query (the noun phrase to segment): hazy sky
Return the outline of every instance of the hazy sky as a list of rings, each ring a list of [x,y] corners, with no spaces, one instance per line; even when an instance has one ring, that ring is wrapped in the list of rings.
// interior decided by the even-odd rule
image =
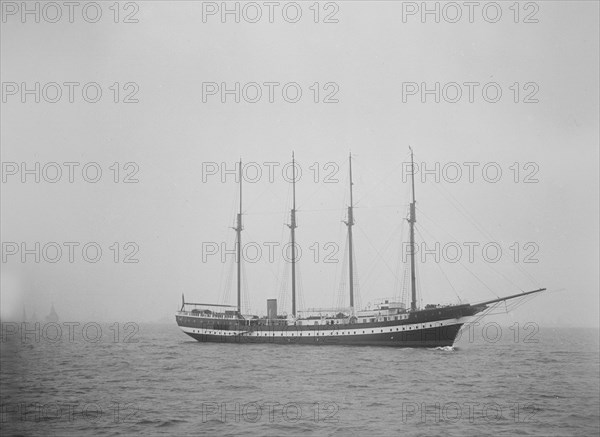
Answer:
[[[233,15],[202,15],[214,5],[200,2],[139,1],[127,7],[122,2],[117,24],[111,2],[101,4],[102,17],[94,24],[94,9],[75,10],[71,24],[66,6],[59,22],[51,23],[57,11],[40,7],[40,24],[30,15],[21,16],[20,3],[2,2],[1,56],[2,234],[2,318],[47,314],[53,302],[62,320],[134,321],[171,320],[184,292],[190,301],[216,302],[223,297],[232,257],[202,256],[209,243],[233,249],[237,188],[233,174],[207,174],[206,169],[233,169],[240,157],[248,164],[246,178],[253,179],[256,165],[264,172],[257,183],[244,183],[244,241],[263,248],[261,261],[245,265],[246,292],[252,311],[265,314],[267,298],[280,298],[285,276],[280,247],[287,242],[291,187],[280,172],[294,151],[303,173],[297,185],[302,308],[337,305],[346,235],[344,221],[348,197],[347,153],[352,152],[356,209],[355,248],[361,303],[395,295],[402,278],[401,255],[410,192],[402,171],[412,145],[416,161],[434,169],[439,162],[441,181],[417,178],[417,239],[432,248],[437,244],[463,247],[462,263],[434,262],[432,255],[419,265],[421,304],[483,300],[545,286],[550,290],[504,319],[561,325],[598,326],[599,311],[599,211],[598,2],[547,1],[520,10],[516,24],[513,2],[502,2],[502,16],[494,24],[494,10],[475,10],[470,24],[466,5],[460,21],[451,24],[455,11],[441,8],[439,24],[433,16],[403,15],[414,5],[406,2],[354,2],[320,3],[317,24],[313,2],[299,2],[303,16],[294,24],[295,7],[279,2],[270,24],[265,5],[261,21],[251,24],[257,10],[240,3],[240,24]],[[502,246],[502,258],[494,264],[483,258],[481,247],[491,242]],[[103,92],[97,104],[82,98],[83,85],[94,82]],[[99,262],[85,261],[81,248],[88,243],[103,250]],[[31,173],[22,183],[21,162],[31,169],[40,164],[40,184]],[[231,90],[240,82],[239,104],[231,93],[222,104],[221,83]],[[420,87],[434,88],[439,81],[439,104],[431,93],[423,104]],[[32,249],[40,242],[40,263],[32,253],[21,259],[21,243]],[[85,181],[81,170],[88,162],[86,177],[93,179],[98,166],[103,172],[97,184]],[[303,93],[297,103],[286,102],[281,91],[289,83],[286,96],[291,100],[299,87]],[[487,100],[493,100],[498,86],[503,93],[497,103],[486,101],[481,91],[489,82]],[[63,248],[62,259],[51,264],[55,251],[52,241]],[[63,177],[54,184],[55,168],[47,163],[59,162]],[[475,245],[474,262],[469,261],[465,242]],[[456,164],[463,170],[462,178],[451,184]],[[268,260],[268,244],[276,245],[274,262]],[[70,184],[66,162],[73,162],[74,181]],[[489,181],[498,167],[503,171],[496,184]],[[74,247],[74,262],[69,263],[67,243]],[[69,82],[75,82],[73,102],[69,102]],[[275,82],[273,102],[269,102],[269,82]],[[94,99],[96,86],[87,86],[88,99]],[[470,82],[475,82],[472,103],[468,94]],[[269,164],[275,168],[273,182],[268,179]],[[463,95],[455,104],[456,88],[458,83]],[[466,162],[475,168],[471,183]],[[234,305],[234,280],[228,302]],[[124,263],[127,254],[140,262]],[[138,183],[123,183],[128,174]],[[36,104],[35,82],[41,83]],[[323,183],[327,174],[338,182]],[[22,95],[23,84],[34,93]]]

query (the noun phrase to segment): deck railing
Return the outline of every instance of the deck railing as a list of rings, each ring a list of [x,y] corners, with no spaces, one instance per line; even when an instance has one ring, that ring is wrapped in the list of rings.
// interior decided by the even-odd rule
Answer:
[[[179,311],[178,310],[177,315],[184,316],[201,317],[206,318],[229,319],[237,319],[236,315],[228,315],[220,313],[211,313],[209,314],[190,311]]]

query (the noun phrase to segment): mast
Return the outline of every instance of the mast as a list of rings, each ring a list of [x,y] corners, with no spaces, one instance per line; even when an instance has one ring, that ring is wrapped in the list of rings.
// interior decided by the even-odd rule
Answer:
[[[354,310],[353,267],[353,243],[352,226],[354,225],[353,210],[353,190],[351,158],[351,153],[349,156],[349,166],[350,188],[350,205],[348,208],[348,221],[344,222],[348,228],[349,254],[349,281],[350,303],[350,311],[351,315],[354,315]]]
[[[416,213],[415,208],[416,202],[415,198],[414,169],[414,160],[412,148],[409,146],[411,157],[411,173],[412,195],[412,201],[410,205],[410,215],[408,220],[410,228],[410,251],[411,273],[411,310],[414,311],[417,309],[416,286],[415,259],[414,225],[416,221]]]
[[[239,315],[241,315],[241,242],[242,220],[242,162],[240,158],[239,165],[239,211],[237,215],[237,221],[236,226],[234,229],[236,232],[236,238],[237,246],[236,250],[237,254],[237,310]]]
[[[296,180],[295,161],[294,152],[292,152],[292,162],[293,176],[292,180],[293,200],[290,219],[290,223],[288,226],[291,232],[291,238],[292,262],[291,266],[292,284],[292,313],[295,318],[296,316],[296,282],[295,278],[296,274],[296,258],[295,235],[295,230],[297,226],[296,221],[296,193],[295,186]]]

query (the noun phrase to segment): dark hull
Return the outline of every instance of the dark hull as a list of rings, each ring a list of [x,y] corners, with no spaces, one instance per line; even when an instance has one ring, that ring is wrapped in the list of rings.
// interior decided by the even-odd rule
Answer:
[[[267,343],[274,344],[293,344],[373,346],[408,347],[414,348],[421,347],[430,348],[452,346],[462,324],[454,325],[412,330],[403,332],[379,333],[359,335],[341,335],[309,336],[279,337],[271,335],[263,336],[228,335],[201,334],[186,332],[186,334],[200,342],[205,342],[249,344]]]

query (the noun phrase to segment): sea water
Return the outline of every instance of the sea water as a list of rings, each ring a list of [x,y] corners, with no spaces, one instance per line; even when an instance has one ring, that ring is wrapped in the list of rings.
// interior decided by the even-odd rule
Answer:
[[[41,324],[38,331],[30,326],[4,326],[1,347],[1,434],[34,436],[209,435],[262,435],[285,436],[309,435],[496,436],[590,436],[600,434],[599,340],[598,329],[487,326],[486,332],[464,330],[454,347],[427,349],[406,349],[383,347],[281,345],[265,344],[212,344],[195,342],[174,324],[122,325],[60,325],[60,336],[56,325]]]

